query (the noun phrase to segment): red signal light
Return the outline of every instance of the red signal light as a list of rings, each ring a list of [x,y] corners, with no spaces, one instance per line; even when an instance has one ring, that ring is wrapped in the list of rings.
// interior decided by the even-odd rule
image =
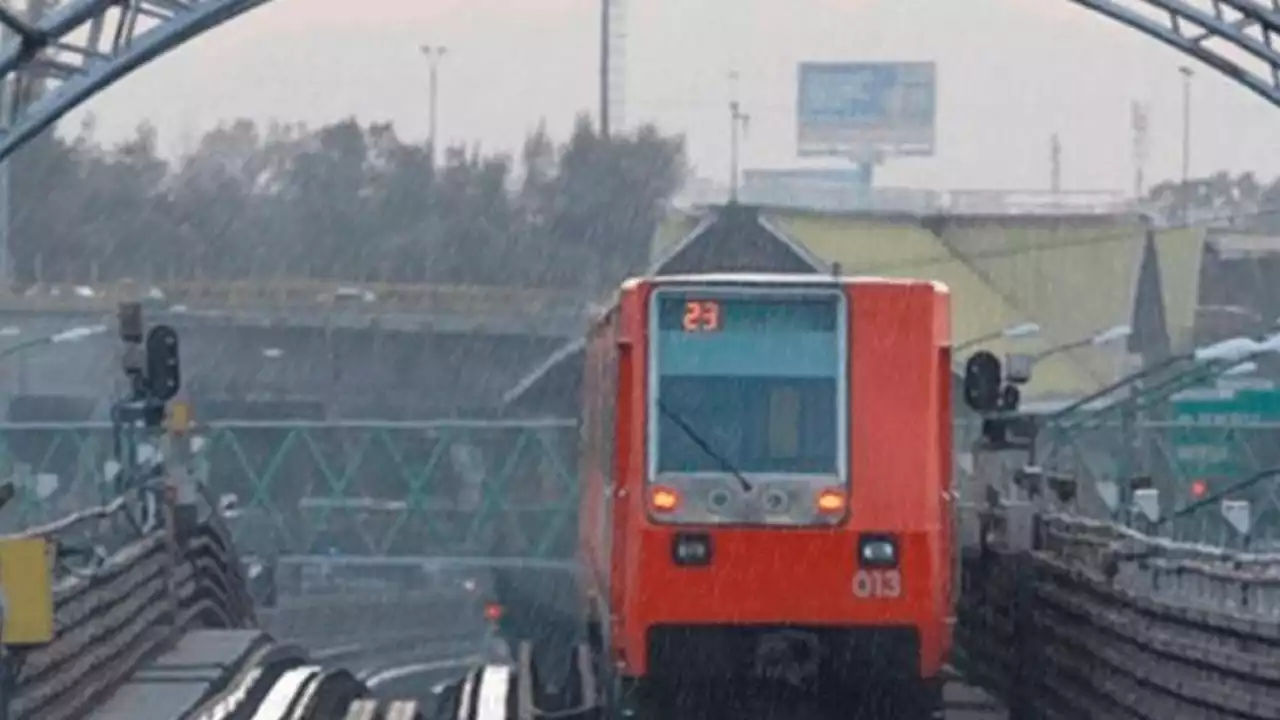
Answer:
[[[1198,479],[1193,481],[1190,488],[1192,497],[1198,499],[1204,497],[1208,492],[1208,484],[1203,480]]]
[[[487,603],[484,609],[484,615],[487,621],[492,622],[497,622],[503,617],[503,610],[502,606],[496,603]]]

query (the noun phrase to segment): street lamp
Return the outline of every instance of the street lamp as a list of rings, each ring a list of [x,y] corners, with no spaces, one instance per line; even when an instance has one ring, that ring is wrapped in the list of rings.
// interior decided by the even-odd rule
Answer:
[[[436,46],[423,44],[420,49],[423,54],[427,59],[429,64],[429,139],[432,165],[434,166],[437,155],[438,129],[438,74],[439,64],[448,51],[448,47],[440,45]]]
[[[1226,339],[1194,350],[1191,356],[1194,360],[1201,363],[1218,360],[1227,361],[1235,359],[1241,359],[1261,349],[1263,343],[1253,338],[1240,336]]]
[[[1106,415],[1105,411],[1138,405],[1145,407],[1168,398],[1185,389],[1227,375],[1241,375],[1253,372],[1258,368],[1255,359],[1268,354],[1280,353],[1280,331],[1261,339],[1237,336],[1196,348],[1189,352],[1171,357],[1126,376],[1107,386],[1049,415],[1046,420],[1057,420],[1141,383],[1145,387],[1121,400],[1111,402],[1094,415]],[[1149,385],[1143,383],[1154,376],[1163,376]]]
[[[1131,326],[1125,324],[1111,327],[1081,339],[1052,347],[1034,356],[1032,362],[1037,362],[1055,355],[1088,346],[1100,347],[1129,337],[1132,332]]]
[[[18,343],[0,350],[0,359],[8,358],[31,348],[49,345],[75,342],[105,333],[108,329],[106,325],[75,327],[50,335],[34,338],[30,340]]]
[[[1258,366],[1256,362],[1250,361],[1245,361],[1229,368],[1221,373],[1220,377],[1237,377],[1252,374],[1258,370]]]
[[[1179,70],[1182,77],[1182,139],[1181,178],[1183,206],[1183,223],[1189,222],[1190,194],[1188,186],[1190,178],[1191,134],[1191,117],[1192,113],[1191,100],[1191,83],[1195,72],[1189,67],[1180,65]]]
[[[1024,322],[1001,329],[964,342],[952,349],[954,354],[972,347],[998,339],[1016,339],[1029,337],[1039,334],[1041,330],[1040,326],[1033,322]]]

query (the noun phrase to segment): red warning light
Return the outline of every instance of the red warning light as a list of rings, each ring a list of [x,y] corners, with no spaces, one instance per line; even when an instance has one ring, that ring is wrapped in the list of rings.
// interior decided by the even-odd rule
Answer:
[[[1197,479],[1191,483],[1191,494],[1193,498],[1201,498],[1207,494],[1208,490],[1208,484],[1203,480]]]
[[[490,622],[496,622],[500,620],[503,614],[503,610],[502,606],[496,603],[487,603],[484,609],[484,617]]]

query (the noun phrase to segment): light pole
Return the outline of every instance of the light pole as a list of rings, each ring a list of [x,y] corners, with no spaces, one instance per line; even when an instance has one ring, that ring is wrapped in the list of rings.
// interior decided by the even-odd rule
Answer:
[[[611,134],[611,121],[609,106],[611,100],[610,91],[610,76],[612,69],[610,59],[611,46],[610,37],[612,29],[611,24],[612,0],[600,0],[600,32],[599,83],[599,105],[600,127],[601,137],[608,139]]]
[[[729,105],[731,124],[730,182],[730,203],[736,204],[738,199],[740,169],[739,171],[739,159],[741,135],[746,132],[751,116],[743,111],[738,96],[738,84],[739,74],[735,71],[730,73],[729,78],[732,86],[731,99]]]
[[[420,49],[428,61],[429,69],[429,129],[430,157],[433,168],[437,155],[438,127],[438,70],[440,62],[448,51],[448,47],[441,45],[434,46],[423,44]]]
[[[1189,66],[1180,66],[1179,71],[1182,76],[1182,98],[1183,102],[1182,115],[1182,140],[1181,179],[1183,207],[1183,223],[1190,222],[1190,208],[1191,204],[1189,183],[1191,142],[1190,136],[1191,130],[1191,80],[1195,73]]]
[[[970,348],[998,339],[1019,339],[1038,335],[1042,329],[1037,323],[1027,322],[1006,327],[996,331],[965,341],[953,348],[953,354],[959,353]]]

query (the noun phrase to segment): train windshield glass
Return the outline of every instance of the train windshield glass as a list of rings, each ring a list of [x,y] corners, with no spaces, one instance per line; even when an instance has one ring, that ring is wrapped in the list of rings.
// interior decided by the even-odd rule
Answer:
[[[835,294],[813,295],[733,296],[721,294],[659,292],[654,337],[657,387],[657,472],[710,472],[832,474],[838,471],[838,405],[844,336],[839,324],[841,296]]]

